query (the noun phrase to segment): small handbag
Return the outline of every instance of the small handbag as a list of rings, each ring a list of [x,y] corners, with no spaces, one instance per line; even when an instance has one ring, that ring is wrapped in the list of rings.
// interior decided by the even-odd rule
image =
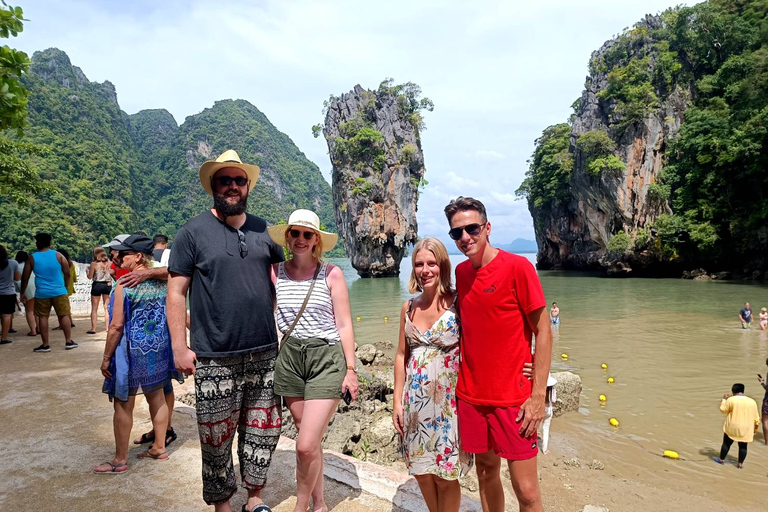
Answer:
[[[312,292],[314,287],[321,268],[321,264],[319,262],[313,276],[311,284],[307,294],[301,307],[294,320],[287,330],[283,335],[278,348],[281,348],[292,332],[297,324],[307,305]]]

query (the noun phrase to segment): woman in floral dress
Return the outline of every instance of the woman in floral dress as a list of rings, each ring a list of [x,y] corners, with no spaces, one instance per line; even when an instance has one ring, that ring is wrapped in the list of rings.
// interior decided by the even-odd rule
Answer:
[[[401,312],[400,336],[395,365],[395,376],[393,422],[402,439],[401,450],[410,474],[415,476],[430,512],[459,511],[461,494],[458,478],[466,473],[471,465],[471,456],[460,450],[455,389],[458,375],[460,330],[455,305],[456,294],[451,285],[451,265],[446,249],[440,241],[434,238],[424,238],[415,245],[412,252],[413,268],[409,283],[411,293],[422,291],[420,295],[404,303]]]

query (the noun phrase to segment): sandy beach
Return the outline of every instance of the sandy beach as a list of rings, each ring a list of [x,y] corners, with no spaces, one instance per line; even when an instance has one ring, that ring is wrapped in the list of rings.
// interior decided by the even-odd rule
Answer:
[[[194,418],[182,411],[174,415],[174,425],[181,438],[169,448],[172,455],[165,463],[135,459],[141,447],[132,445],[129,457],[130,470],[126,475],[100,476],[91,474],[91,467],[113,456],[112,408],[102,391],[99,369],[105,334],[85,335],[88,319],[77,316],[73,337],[81,348],[65,352],[61,332],[52,332],[50,354],[32,353],[40,338],[26,337],[22,317],[16,317],[17,334],[11,336],[13,343],[0,348],[1,429],[5,442],[0,449],[0,462],[5,478],[0,481],[0,509],[19,510],[55,508],[62,510],[208,510],[201,498],[199,445]],[[755,512],[765,510],[759,501],[766,491],[768,448],[761,443],[752,442],[745,469],[739,472],[731,461],[723,467],[715,465],[705,474],[690,470],[686,460],[674,461],[627,446],[618,451],[607,435],[585,430],[579,413],[569,413],[553,421],[549,455],[539,455],[542,492],[546,511],[578,512],[587,504],[606,507],[612,511],[640,512],[660,510],[733,511]],[[290,449],[277,450],[265,496],[276,512],[292,510],[294,454]],[[326,477],[328,499],[333,511],[399,511],[398,506]],[[138,399],[132,438],[146,430],[150,424],[145,400]],[[517,510],[512,493],[507,483],[507,510]],[[232,503],[239,509],[245,496],[242,491]],[[705,449],[698,457],[703,460],[712,456]],[[466,491],[467,496],[477,498],[476,492]],[[392,466],[405,472],[402,464]],[[179,387],[180,394],[190,386]],[[718,445],[713,432],[713,447]]]

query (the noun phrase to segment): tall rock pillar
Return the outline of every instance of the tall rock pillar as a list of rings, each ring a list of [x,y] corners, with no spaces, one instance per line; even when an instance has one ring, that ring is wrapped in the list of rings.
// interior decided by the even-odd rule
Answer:
[[[327,142],[332,166],[332,186],[336,224],[348,256],[361,277],[385,277],[398,275],[400,263],[408,244],[417,241],[417,221],[416,217],[419,188],[424,185],[425,168],[419,133],[423,123],[420,113],[422,109],[432,110],[432,103],[426,98],[419,100],[420,88],[410,83],[393,87],[390,79],[382,83],[377,91],[364,90],[359,84],[352,91],[327,100],[325,121],[322,130]],[[315,127],[316,135],[320,127]]]

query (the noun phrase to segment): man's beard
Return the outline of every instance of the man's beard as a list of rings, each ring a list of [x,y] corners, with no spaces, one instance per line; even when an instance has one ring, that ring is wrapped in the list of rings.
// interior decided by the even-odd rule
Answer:
[[[236,203],[232,204],[227,201],[227,194],[214,194],[214,207],[223,217],[236,216],[245,213],[247,206],[247,199],[248,195],[241,196],[240,200]]]

